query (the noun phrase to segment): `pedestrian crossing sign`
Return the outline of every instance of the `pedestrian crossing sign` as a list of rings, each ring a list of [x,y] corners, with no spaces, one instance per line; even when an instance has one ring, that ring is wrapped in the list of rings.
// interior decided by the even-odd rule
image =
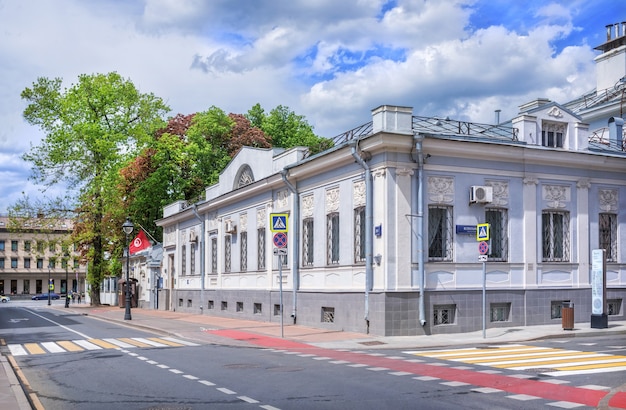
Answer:
[[[487,223],[482,223],[484,224],[479,224],[478,223],[476,232],[477,236],[477,241],[489,241],[490,239],[489,230],[489,226],[491,226]]]
[[[273,232],[279,232],[288,233],[288,214],[281,214],[275,213],[270,215],[270,230]]]

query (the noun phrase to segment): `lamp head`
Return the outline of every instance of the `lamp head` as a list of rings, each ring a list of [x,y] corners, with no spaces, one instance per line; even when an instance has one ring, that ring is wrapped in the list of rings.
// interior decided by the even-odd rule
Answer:
[[[126,235],[130,235],[133,231],[134,227],[133,223],[131,222],[129,217],[127,217],[126,220],[122,226],[122,228],[124,232]]]

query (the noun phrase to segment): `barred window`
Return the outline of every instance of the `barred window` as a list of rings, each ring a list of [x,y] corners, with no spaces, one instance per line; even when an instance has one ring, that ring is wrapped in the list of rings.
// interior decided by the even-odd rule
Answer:
[[[229,235],[225,235],[224,238],[224,272],[226,273],[230,273],[231,271],[231,236]]]
[[[354,263],[361,263],[365,262],[365,235],[366,231],[365,218],[365,207],[359,207],[354,210]]]
[[[327,264],[339,264],[339,213],[331,213],[327,215]]]
[[[490,226],[490,235],[491,239],[490,244],[489,255],[491,260],[500,261],[507,261],[508,257],[508,234],[507,230],[508,222],[508,211],[505,209],[497,209],[487,209],[485,212],[485,220]]]
[[[435,305],[433,308],[433,321],[434,325],[438,325],[453,324],[455,323],[455,315],[456,305]]]
[[[490,322],[503,322],[510,321],[510,317],[511,303],[493,303],[490,307]]]
[[[217,244],[217,236],[216,238],[215,236],[211,238],[211,272],[213,273],[217,273],[217,259],[218,255]]]
[[[611,262],[617,262],[617,215],[609,213],[601,213],[599,216],[599,246],[601,249],[605,249],[606,261]]]
[[[196,247],[195,243],[191,243],[190,246],[190,275],[195,275],[196,273]]]
[[[265,244],[265,229],[266,228],[262,227],[257,229],[257,247],[258,245],[257,254],[257,258],[258,270],[262,270],[266,267]]]
[[[307,218],[303,220],[302,241],[302,262],[303,266],[312,266],[314,261],[314,218]]]
[[[181,252],[181,276],[185,276],[186,274],[186,245],[182,245]]]
[[[542,243],[543,247],[542,254],[544,262],[568,262],[570,257],[569,250],[570,245],[569,236],[569,212],[545,211],[542,214],[542,232],[543,238]]]
[[[248,232],[244,231],[240,233],[240,271],[244,272],[247,271],[247,233]]]
[[[430,261],[452,261],[453,255],[453,230],[452,207],[442,206],[429,206],[428,223],[428,256]]]

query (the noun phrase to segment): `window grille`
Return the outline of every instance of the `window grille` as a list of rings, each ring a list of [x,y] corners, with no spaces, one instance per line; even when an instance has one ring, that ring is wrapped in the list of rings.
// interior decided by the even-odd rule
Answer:
[[[196,273],[196,247],[195,243],[191,243],[190,246],[190,275],[195,275]]]
[[[248,232],[244,231],[240,233],[240,271],[244,272],[247,271],[247,233]]]
[[[498,261],[507,261],[508,257],[508,234],[507,230],[508,224],[508,213],[506,209],[497,209],[487,209],[485,212],[485,221],[490,224],[490,236],[491,238],[490,243],[489,256],[491,260]]]
[[[510,307],[511,307],[510,303],[494,303],[496,304],[491,304],[490,309],[490,322],[505,322],[510,320]]]
[[[543,262],[569,262],[569,249],[570,245],[569,238],[569,212],[544,211],[542,214],[543,254]]]
[[[182,245],[181,250],[181,276],[185,276],[186,274],[186,245]]]
[[[605,250],[606,262],[617,262],[617,215],[608,213],[601,213],[599,216],[599,247]]]
[[[361,263],[365,262],[365,234],[366,230],[365,221],[365,207],[359,207],[354,210],[354,263]]]
[[[327,264],[339,264],[339,233],[340,229],[339,222],[339,213],[331,213],[327,215]]]
[[[225,257],[224,264],[225,264],[224,268],[224,272],[226,273],[230,273],[231,271],[231,236],[229,235],[225,235],[224,238],[224,259]]]
[[[321,319],[322,323],[334,323],[335,309],[334,307],[322,307],[322,317]]]
[[[222,311],[226,311],[228,308],[228,302],[226,301],[222,301],[221,304],[221,309]]]
[[[428,223],[428,233],[429,237],[428,248],[429,261],[452,261],[453,257],[453,232],[452,207],[442,206],[429,206]]]
[[[212,236],[211,241],[211,272],[215,274],[216,272],[217,274],[217,263],[218,255],[217,242],[217,238]]]
[[[236,302],[236,312],[243,312],[244,308],[243,307],[243,302]]]
[[[214,302],[213,300],[209,300],[207,306],[209,310],[213,310],[214,308]]]
[[[314,246],[314,222],[313,218],[307,218],[303,220],[303,230],[302,253],[303,251],[302,262],[303,266],[313,266]]]
[[[620,315],[621,310],[622,300],[620,299],[613,299],[607,301],[607,315],[613,316],[614,315]]]
[[[265,229],[266,228],[262,227],[257,229],[257,244],[258,248],[257,252],[258,256],[258,270],[264,270],[266,265],[265,260]]]
[[[455,324],[455,317],[456,305],[435,305],[433,309],[433,321],[434,325],[438,325]]]
[[[253,308],[253,313],[256,314],[262,314],[262,304],[260,303],[254,303]]]

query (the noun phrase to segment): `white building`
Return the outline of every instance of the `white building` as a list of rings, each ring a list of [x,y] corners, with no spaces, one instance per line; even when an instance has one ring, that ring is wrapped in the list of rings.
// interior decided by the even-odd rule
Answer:
[[[500,327],[560,323],[562,301],[574,302],[576,322],[590,322],[591,311],[590,256],[592,249],[606,249],[607,294],[604,303],[608,319],[624,318],[623,300],[626,295],[626,161],[621,124],[614,111],[587,105],[582,110],[573,102],[565,106],[541,98],[521,106],[519,115],[506,124],[490,125],[413,116],[411,107],[381,106],[372,111],[372,121],[335,138],[336,147],[311,157],[304,147],[290,150],[243,148],[222,173],[218,183],[207,188],[205,200],[195,204],[177,202],[166,207],[158,225],[164,228],[162,278],[171,310],[271,321],[279,321],[281,284],[284,316],[304,325],[385,335],[413,335],[475,331],[482,327],[482,297],[483,275],[475,229],[477,224],[490,223],[490,253],[486,265],[487,327]],[[270,214],[288,214],[287,257],[275,256]],[[617,58],[621,70],[605,70],[624,78],[624,33],[597,58],[599,63]],[[595,124],[610,124],[611,136],[598,140]]]

